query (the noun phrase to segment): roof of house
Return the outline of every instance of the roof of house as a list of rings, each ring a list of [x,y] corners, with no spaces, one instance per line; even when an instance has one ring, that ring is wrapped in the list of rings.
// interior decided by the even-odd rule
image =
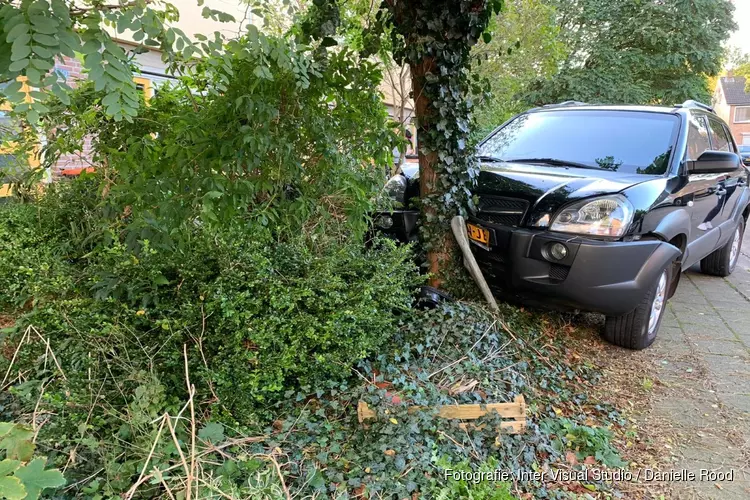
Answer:
[[[743,77],[722,77],[720,80],[722,88],[727,104],[732,105],[750,105],[750,93],[745,92],[746,79]]]

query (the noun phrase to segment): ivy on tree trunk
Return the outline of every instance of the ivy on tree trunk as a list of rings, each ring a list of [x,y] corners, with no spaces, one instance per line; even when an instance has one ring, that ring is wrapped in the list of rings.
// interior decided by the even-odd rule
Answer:
[[[394,59],[401,64],[408,64],[412,72],[413,94],[417,123],[422,217],[421,235],[426,247],[432,286],[442,287],[457,270],[455,265],[457,249],[450,232],[450,221],[456,214],[463,214],[472,203],[470,189],[479,174],[479,166],[469,142],[472,106],[471,98],[470,51],[482,36],[489,37],[485,32],[492,14],[500,10],[503,1],[477,0],[384,0],[382,5],[391,15]]]

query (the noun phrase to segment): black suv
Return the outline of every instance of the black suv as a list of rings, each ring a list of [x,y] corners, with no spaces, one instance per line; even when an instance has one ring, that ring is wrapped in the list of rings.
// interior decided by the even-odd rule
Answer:
[[[478,147],[482,168],[474,192],[478,206],[469,218],[467,230],[475,257],[494,293],[549,307],[599,312],[606,316],[604,338],[619,346],[642,350],[655,340],[667,299],[674,294],[682,271],[699,262],[703,273],[727,277],[736,267],[749,208],[748,176],[727,126],[705,105],[690,100],[676,107],[636,106],[601,106],[570,102],[533,109],[513,118],[491,133]],[[403,241],[413,240],[417,212],[410,210],[409,198],[418,195],[416,173],[412,169],[388,181],[388,190],[406,209],[379,215],[374,221],[382,230]]]

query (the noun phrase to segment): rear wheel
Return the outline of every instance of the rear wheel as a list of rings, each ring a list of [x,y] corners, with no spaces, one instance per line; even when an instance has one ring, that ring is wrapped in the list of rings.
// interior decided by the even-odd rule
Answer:
[[[738,224],[728,242],[722,247],[716,250],[700,261],[701,272],[716,276],[725,277],[731,274],[736,266],[740,254],[745,225],[744,219],[740,219]]]
[[[671,264],[664,269],[636,309],[627,314],[619,316],[607,316],[603,336],[606,341],[621,347],[637,350],[645,349],[654,342],[665,310],[672,279],[673,267]]]

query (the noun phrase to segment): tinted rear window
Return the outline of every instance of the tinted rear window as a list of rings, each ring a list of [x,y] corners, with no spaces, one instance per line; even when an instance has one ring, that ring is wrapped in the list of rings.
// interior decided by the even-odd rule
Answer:
[[[626,173],[636,173],[660,175],[666,172],[679,127],[679,117],[670,114],[630,111],[572,110],[560,110],[530,113],[520,116],[488,138],[480,148],[480,154],[509,161],[532,158],[551,158],[583,164],[591,167]]]

